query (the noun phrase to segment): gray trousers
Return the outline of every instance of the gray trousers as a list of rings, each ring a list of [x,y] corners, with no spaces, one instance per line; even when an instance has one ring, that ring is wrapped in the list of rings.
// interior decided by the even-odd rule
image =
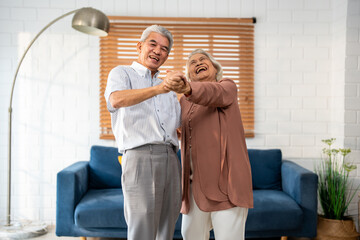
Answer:
[[[122,183],[124,198],[124,213],[128,228],[128,240],[168,240],[173,239],[175,224],[179,215],[181,204],[181,172],[180,163],[176,154],[172,146],[168,145],[161,145],[149,144],[137,148],[125,151],[122,160]]]

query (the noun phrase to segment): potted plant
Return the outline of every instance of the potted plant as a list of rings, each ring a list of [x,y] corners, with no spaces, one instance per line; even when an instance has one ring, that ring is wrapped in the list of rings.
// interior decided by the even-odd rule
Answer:
[[[346,216],[346,211],[350,203],[358,190],[359,186],[353,192],[353,182],[349,177],[350,172],[356,169],[356,166],[350,163],[346,162],[346,156],[352,151],[348,148],[334,148],[332,146],[336,139],[332,137],[331,139],[321,140],[328,146],[323,149],[323,159],[320,164],[316,166],[315,171],[318,175],[318,194],[321,207],[323,211],[323,215],[320,215],[318,219],[317,238],[319,240],[339,239],[344,240],[356,240],[359,235],[356,231],[355,225],[351,217]]]

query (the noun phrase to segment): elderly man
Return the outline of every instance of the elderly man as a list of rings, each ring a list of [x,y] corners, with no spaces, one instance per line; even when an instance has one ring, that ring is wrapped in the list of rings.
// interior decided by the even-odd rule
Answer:
[[[123,155],[122,162],[122,181],[124,197],[124,208],[125,218],[128,225],[128,240],[135,240],[167,240],[172,239],[176,221],[179,215],[181,203],[181,173],[180,164],[176,154],[178,147],[178,142],[176,130],[180,125],[180,118],[181,110],[175,93],[165,89],[163,81],[158,78],[158,69],[167,59],[173,44],[172,34],[165,28],[158,25],[154,25],[145,29],[137,45],[138,59],[129,66],[117,66],[109,73],[105,96],[112,120],[112,127],[119,150]]]

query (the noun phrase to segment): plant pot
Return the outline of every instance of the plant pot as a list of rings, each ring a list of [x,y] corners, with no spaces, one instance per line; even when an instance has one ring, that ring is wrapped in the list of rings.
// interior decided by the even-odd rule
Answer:
[[[353,220],[351,219],[341,220],[327,219],[321,216],[318,216],[317,232],[317,236],[314,240],[357,240],[360,235],[356,230],[356,228]]]

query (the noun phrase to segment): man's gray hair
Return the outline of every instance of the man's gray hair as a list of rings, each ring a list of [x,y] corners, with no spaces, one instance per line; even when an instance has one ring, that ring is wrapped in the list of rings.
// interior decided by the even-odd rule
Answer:
[[[145,42],[146,38],[147,39],[151,32],[155,32],[160,34],[167,38],[169,42],[168,52],[169,54],[171,50],[173,45],[173,37],[170,31],[166,29],[166,28],[159,25],[151,25],[144,30],[140,39],[141,42]]]
[[[196,54],[202,54],[209,58],[209,59],[212,63],[214,67],[215,67],[217,71],[216,76],[216,81],[220,81],[222,79],[223,71],[221,64],[217,61],[208,53],[205,50],[201,49],[197,49],[195,50],[189,54],[186,66],[187,68],[186,75],[188,80],[189,79],[190,81],[188,69],[189,61],[192,56]]]

